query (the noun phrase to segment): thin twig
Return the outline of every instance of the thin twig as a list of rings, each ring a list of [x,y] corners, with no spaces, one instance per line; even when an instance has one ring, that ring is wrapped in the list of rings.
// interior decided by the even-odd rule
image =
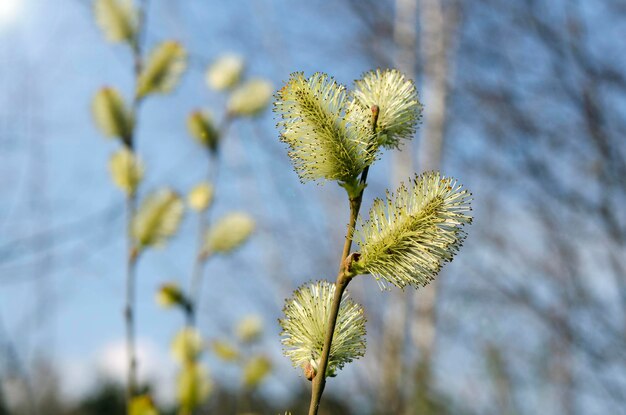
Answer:
[[[202,279],[204,272],[205,264],[211,253],[204,251],[204,247],[205,235],[209,228],[208,211],[203,211],[198,213],[198,231],[197,252],[193,267],[189,295],[189,303],[186,309],[187,324],[191,327],[196,326],[196,317],[199,304],[200,295],[202,284]],[[218,150],[211,153],[211,157],[207,177],[208,181],[213,183],[216,187],[220,169],[220,151],[218,145]],[[218,129],[218,137],[221,141],[226,134],[234,118],[228,112],[224,117]]]
[[[128,369],[127,376],[127,403],[129,404],[137,389],[137,362],[135,346],[135,317],[134,319],[135,290],[137,255],[132,235],[130,229],[134,215],[135,207],[135,197],[127,197],[128,226],[128,235],[127,239],[128,251],[128,258],[126,272],[126,300],[124,316],[125,316],[126,336],[127,362]]]
[[[128,258],[126,270],[126,296],[125,313],[127,360],[128,367],[127,380],[127,408],[138,389],[136,344],[135,340],[136,334],[135,316],[134,314],[136,299],[135,291],[137,262],[139,253],[132,232],[132,223],[136,214],[137,198],[136,189],[128,194],[126,203],[127,217],[127,242]],[[135,90],[133,95],[132,110],[134,124],[129,137],[125,143],[130,151],[135,153],[135,139],[138,115],[141,99],[136,92],[139,77],[142,70],[142,47],[147,8],[149,7],[148,0],[142,0],[138,10],[137,34],[132,44],[134,79]]]

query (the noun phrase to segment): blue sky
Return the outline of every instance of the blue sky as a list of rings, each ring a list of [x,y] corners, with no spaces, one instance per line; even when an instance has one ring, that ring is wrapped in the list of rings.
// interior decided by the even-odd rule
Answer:
[[[124,253],[122,196],[110,183],[106,165],[117,144],[102,137],[93,126],[89,108],[93,95],[103,84],[118,87],[128,98],[132,80],[129,51],[125,47],[106,43],[94,22],[89,1],[20,0],[20,11],[0,28],[0,151],[0,257],[0,313],[7,333],[26,361],[39,353],[55,358],[71,396],[89,384],[84,377],[94,377],[93,367],[115,372],[110,360],[122,340],[123,258]],[[220,2],[217,8],[195,1],[187,7],[178,7],[169,2],[153,1],[148,16],[147,45],[171,38],[181,41],[190,52],[190,67],[173,95],[149,99],[141,110],[137,146],[147,166],[145,190],[168,185],[184,193],[200,180],[206,169],[206,156],[186,134],[184,119],[191,109],[207,106],[219,115],[225,98],[206,89],[203,78],[207,63],[222,53],[235,52],[247,57],[247,75],[270,78],[276,87],[294,70],[330,72],[347,84],[369,67],[358,54],[341,53],[351,32],[350,22],[333,20],[332,5],[301,3],[287,9],[287,2]],[[225,161],[218,188],[213,218],[235,209],[249,212],[259,221],[259,231],[251,243],[230,258],[217,259],[208,266],[200,327],[209,339],[228,330],[229,324],[250,313],[262,313],[266,322],[268,347],[277,365],[284,368],[289,364],[279,353],[277,319],[283,299],[304,280],[323,278],[326,271],[335,272],[337,246],[342,237],[344,218],[341,189],[332,186],[300,185],[277,139],[270,111],[257,120],[235,124],[224,148]],[[194,253],[196,218],[189,214],[175,239],[165,249],[146,254],[139,266],[138,320],[140,343],[153,363],[167,358],[167,345],[181,322],[180,316],[158,309],[152,295],[163,280],[175,279],[185,285]],[[376,173],[372,174],[372,189],[385,184]],[[171,365],[165,363],[155,376],[172,371]],[[297,219],[303,225],[279,232]],[[274,392],[285,393],[284,386],[273,386]],[[245,259],[244,266],[235,266],[235,261]],[[268,275],[278,282],[267,282]]]

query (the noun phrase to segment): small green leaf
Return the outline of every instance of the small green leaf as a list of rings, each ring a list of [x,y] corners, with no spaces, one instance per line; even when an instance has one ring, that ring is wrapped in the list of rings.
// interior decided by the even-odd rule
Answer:
[[[222,218],[208,231],[206,236],[204,250],[211,253],[227,253],[237,248],[247,240],[253,231],[255,226],[254,220],[248,215],[244,213],[237,212],[226,215]]]
[[[151,53],[139,77],[137,85],[137,96],[141,98],[153,93],[168,93],[176,87],[186,67],[187,53],[180,43],[173,41],[165,41],[156,47]]]
[[[137,28],[137,16],[131,0],[96,0],[94,3],[94,11],[97,23],[103,32],[107,40],[111,42],[126,42],[130,44],[134,41]]]
[[[163,189],[147,196],[133,219],[132,228],[133,234],[141,248],[165,244],[167,240],[176,233],[182,218],[184,207],[182,200],[178,194],[169,189]]]
[[[271,83],[262,79],[253,79],[245,83],[236,89],[231,95],[227,105],[227,109],[230,115],[235,116],[254,116],[260,114],[269,105],[272,95],[273,89]]]
[[[124,147],[112,155],[109,162],[109,168],[112,180],[115,184],[119,188],[129,195],[135,194],[138,187],[144,176],[144,167],[142,162],[135,156],[133,152],[125,147]]]
[[[113,88],[107,87],[103,87],[95,96],[92,103],[92,112],[96,125],[105,136],[115,138],[119,138],[124,142],[128,143],[132,135],[133,123],[134,125],[132,114],[126,106],[120,93]]]
[[[239,82],[245,65],[242,57],[234,54],[228,54],[220,57],[214,62],[209,67],[206,74],[206,81],[209,88],[220,91],[230,89],[236,86]]]

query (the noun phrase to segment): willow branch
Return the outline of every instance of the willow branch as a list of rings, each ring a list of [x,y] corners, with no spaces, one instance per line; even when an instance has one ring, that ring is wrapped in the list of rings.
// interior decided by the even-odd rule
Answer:
[[[127,377],[127,408],[138,389],[136,346],[135,342],[136,330],[135,317],[134,313],[136,300],[136,273],[138,258],[138,250],[132,232],[132,223],[136,214],[137,194],[134,190],[128,194],[126,202],[127,218],[127,243],[128,257],[126,269],[126,301],[124,314],[125,318],[127,359],[128,370]],[[132,46],[134,65],[134,81],[135,91],[142,68],[142,41],[148,4],[148,0],[143,0],[138,10],[138,31]],[[137,124],[137,116],[141,101],[135,92],[132,104],[132,112],[135,123],[130,134],[125,143],[131,152],[135,153],[135,139]]]
[[[343,247],[339,270],[335,284],[335,290],[329,320],[326,331],[324,343],[317,373],[313,379],[311,398],[309,411],[309,415],[317,415],[322,395],[325,387],[326,379],[326,372],[333,338],[342,297],[351,279],[349,272],[350,260],[350,252],[353,240],[354,231],[362,202],[363,195],[367,180],[369,169],[369,165],[364,168],[360,180],[361,189],[356,197],[349,198],[350,210],[350,215]],[[378,118],[379,110],[378,106],[372,106],[372,126],[373,140],[368,150],[372,150],[376,140],[376,126]]]
[[[196,326],[196,320],[197,310],[199,306],[200,294],[202,286],[202,278],[204,273],[205,263],[212,253],[204,252],[204,246],[205,236],[209,228],[208,211],[203,211],[198,213],[198,226],[197,249],[196,255],[193,266],[189,295],[189,303],[186,308],[186,314],[187,324],[191,327]],[[216,185],[220,169],[220,156],[219,147],[217,151],[211,153],[210,163],[207,175],[208,180]],[[218,130],[218,136],[220,140],[225,136],[233,120],[232,115],[226,114],[223,119]]]

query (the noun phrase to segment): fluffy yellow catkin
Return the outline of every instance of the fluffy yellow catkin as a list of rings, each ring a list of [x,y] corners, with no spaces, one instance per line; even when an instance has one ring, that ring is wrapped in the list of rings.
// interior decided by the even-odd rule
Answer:
[[[324,73],[317,73],[306,79],[300,71],[291,75],[287,83],[277,92],[274,109],[280,118],[278,122],[281,140],[289,146],[289,155],[296,171],[302,181],[315,180],[333,180],[345,183],[354,182],[358,176],[374,159],[374,154],[368,150],[369,135],[365,136],[345,120],[345,110],[347,105],[346,88]]]
[[[451,261],[465,238],[464,225],[471,223],[470,208],[471,194],[466,190],[453,178],[442,177],[438,172],[429,172],[415,178],[409,187],[401,185],[395,195],[388,193],[385,200],[377,199],[371,208],[368,219],[357,227],[355,238],[360,248],[360,257],[352,265],[351,272],[358,274],[371,274],[384,286],[385,281],[402,288],[408,285],[416,287],[426,285],[435,278],[444,263]]]
[[[283,310],[285,317],[279,321],[282,328],[282,341],[285,355],[292,359],[294,366],[316,371],[318,366],[330,314],[335,289],[335,285],[325,281],[319,281],[302,286],[295,291],[292,298],[288,299]],[[365,339],[365,319],[362,307],[354,302],[344,293],[341,302],[327,369],[326,376],[332,376],[347,363],[364,355],[366,346]]]

